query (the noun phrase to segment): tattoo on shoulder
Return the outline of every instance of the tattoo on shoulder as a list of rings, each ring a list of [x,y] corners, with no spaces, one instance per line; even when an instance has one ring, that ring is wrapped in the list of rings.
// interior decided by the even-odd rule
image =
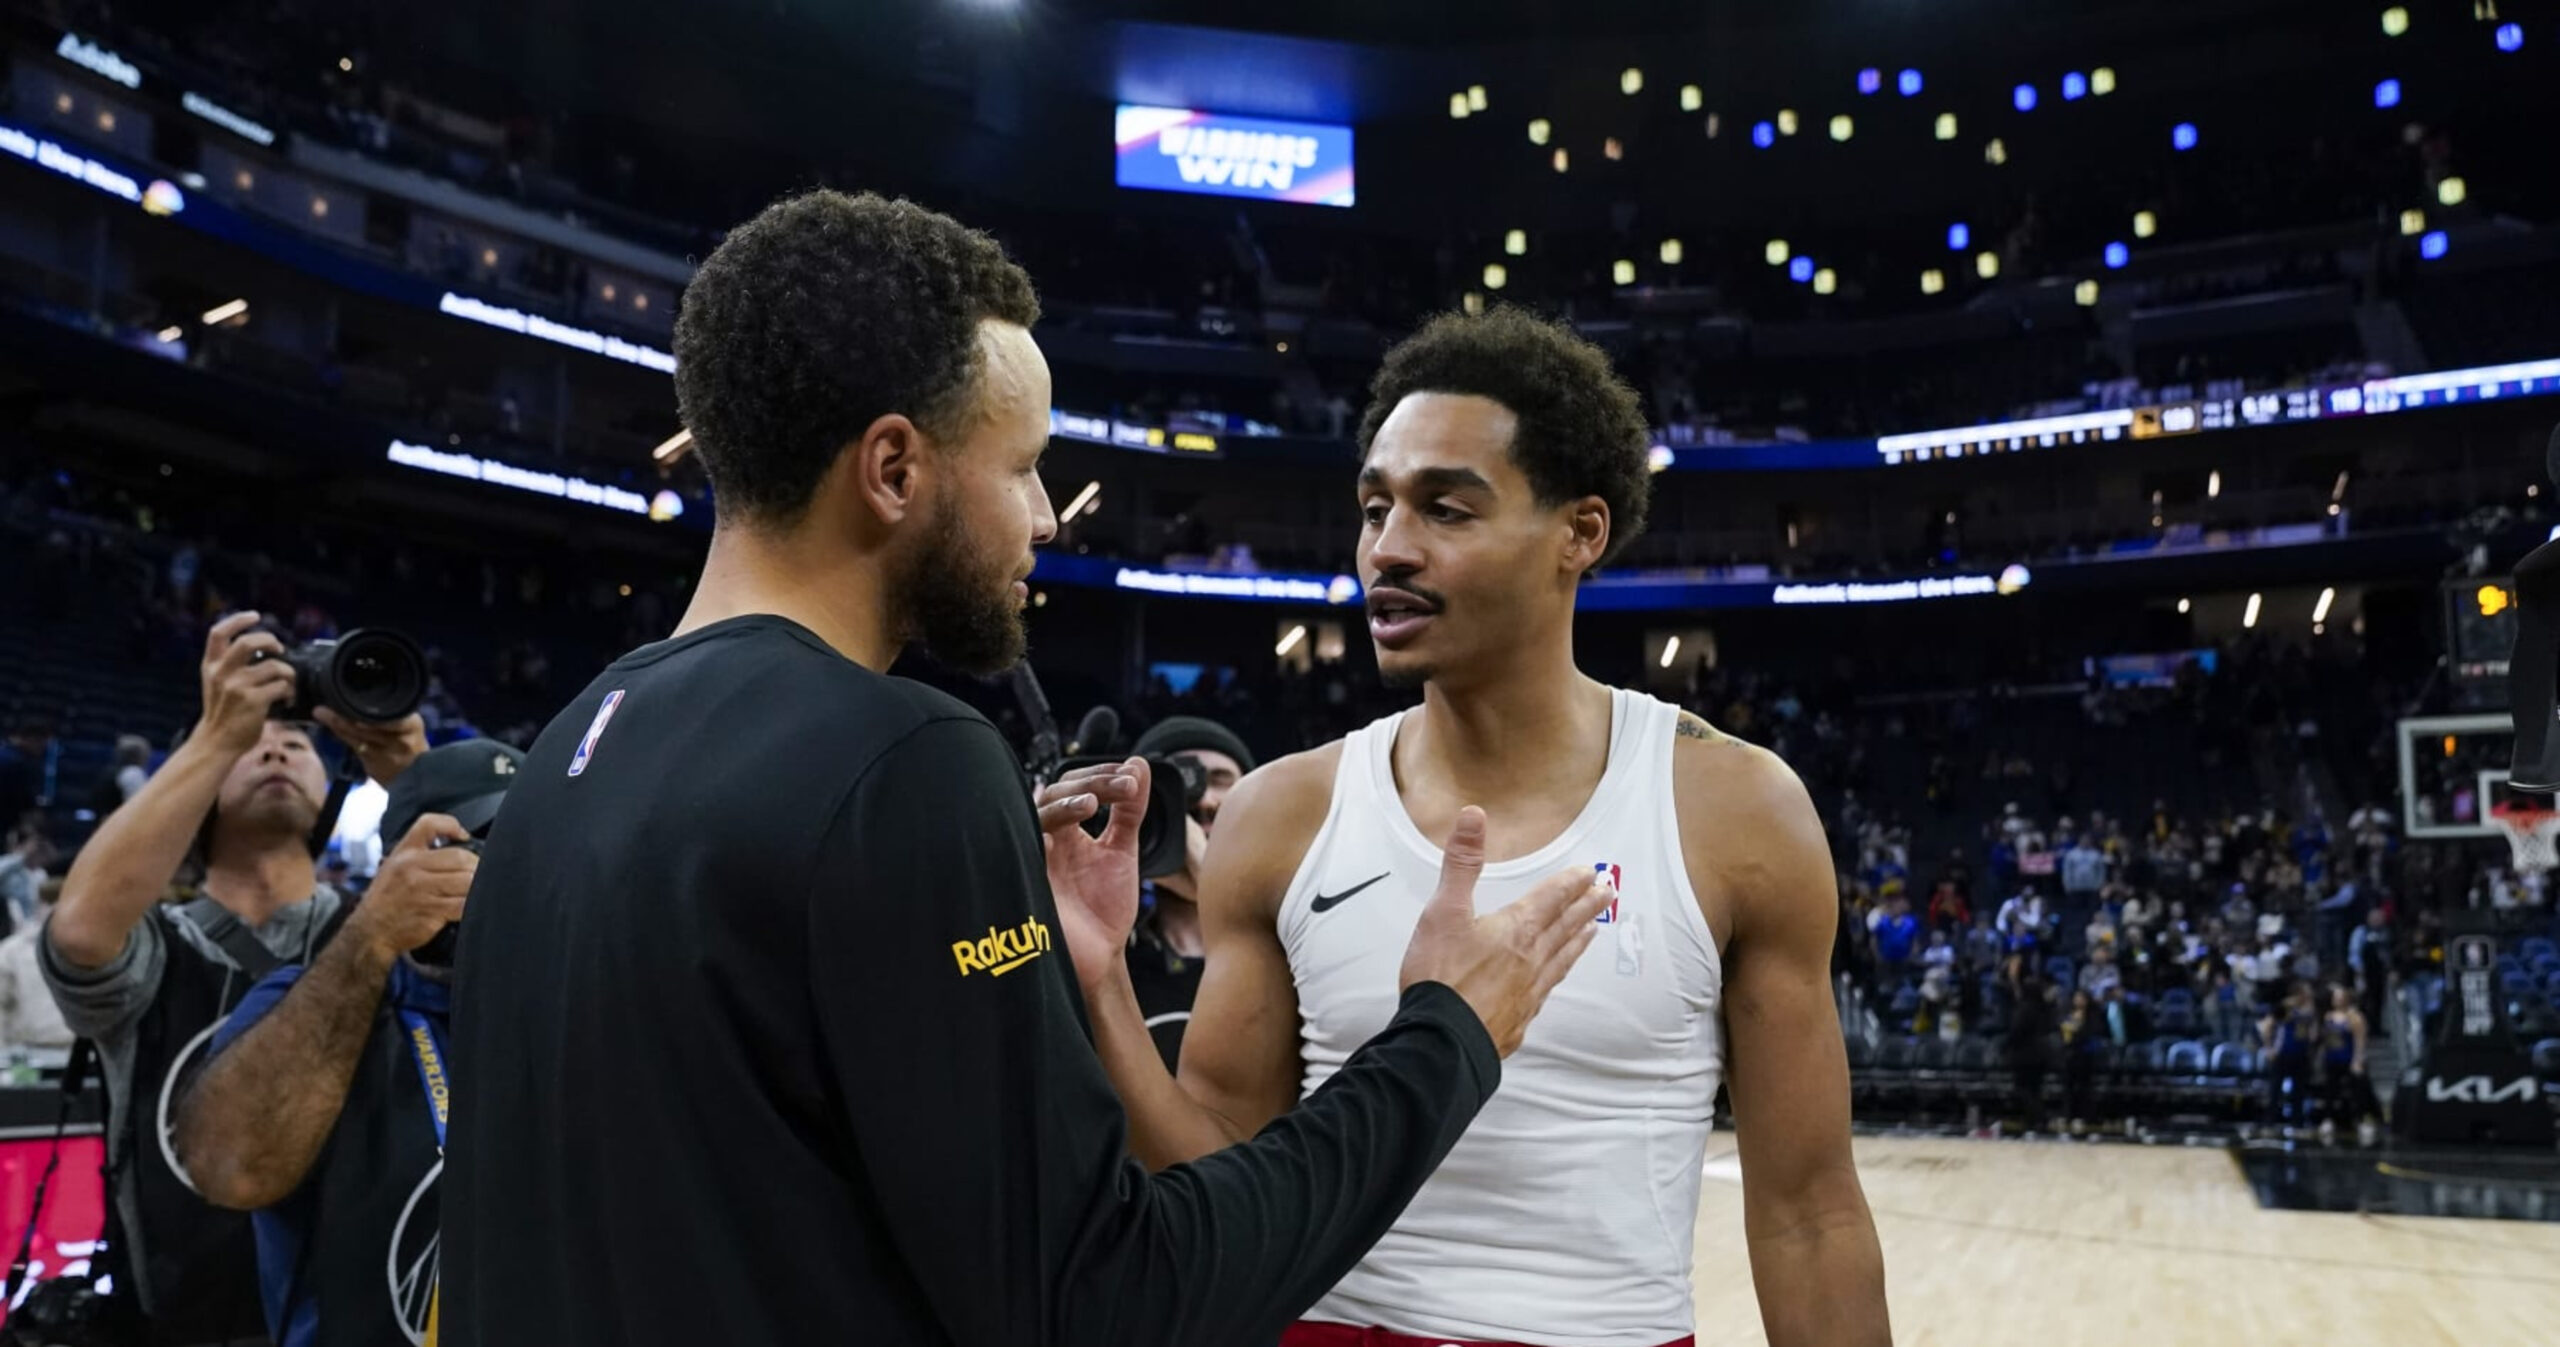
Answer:
[[[1683,710],[1679,715],[1677,725],[1677,737],[1708,742],[1730,742],[1730,737],[1712,726],[1697,714]]]

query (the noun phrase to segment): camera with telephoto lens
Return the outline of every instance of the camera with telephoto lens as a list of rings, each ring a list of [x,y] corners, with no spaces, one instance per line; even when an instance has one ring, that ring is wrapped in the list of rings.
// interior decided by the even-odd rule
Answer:
[[[259,652],[252,662],[281,658],[296,673],[294,695],[270,712],[274,719],[308,721],[317,707],[326,706],[352,720],[377,723],[401,720],[416,710],[422,701],[429,681],[421,647],[403,633],[381,628],[358,629],[338,638],[294,644],[289,634],[268,623],[255,629],[268,632],[286,645],[281,655]]]
[[[1181,872],[1188,863],[1187,821],[1199,806],[1206,788],[1206,773],[1195,761],[1173,756],[1147,755],[1151,776],[1149,799],[1140,829],[1139,864],[1141,878],[1154,879]],[[1114,765],[1127,761],[1124,756],[1092,755],[1065,758],[1041,781],[1044,785],[1061,775],[1087,766]],[[1082,826],[1097,837],[1109,823],[1110,807],[1104,806]]]

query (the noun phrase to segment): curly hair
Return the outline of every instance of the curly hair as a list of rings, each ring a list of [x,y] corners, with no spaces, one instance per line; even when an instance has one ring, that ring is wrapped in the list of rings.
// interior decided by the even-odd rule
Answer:
[[[961,432],[979,374],[977,328],[985,318],[1031,326],[1040,312],[1031,281],[992,237],[903,199],[821,190],[781,200],[729,234],[698,271],[684,294],[674,336],[679,411],[712,484],[719,513],[787,523],[801,516],[842,449],[883,414],[904,413],[938,441]]]
[[[1561,323],[1550,322],[1516,307],[1502,306],[1475,316],[1453,311],[1435,318],[1390,350],[1370,387],[1371,400],[1358,430],[1357,446],[1364,461],[1381,425],[1407,395],[1428,392],[1482,396],[1512,411],[1518,424],[1510,451],[1542,505],[1552,506],[1589,496],[1598,496],[1609,508],[1611,538],[1595,570],[1621,554],[1645,528],[1651,487],[1648,429],[1638,396],[1613,370],[1605,352]]]

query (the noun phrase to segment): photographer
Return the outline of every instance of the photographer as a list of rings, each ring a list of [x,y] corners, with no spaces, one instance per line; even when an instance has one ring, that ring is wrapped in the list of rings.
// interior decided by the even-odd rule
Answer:
[[[285,962],[310,963],[342,915],[340,895],[316,883],[313,860],[331,798],[331,781],[308,729],[270,716],[296,701],[301,687],[280,640],[245,612],[216,623],[207,637],[201,668],[203,711],[193,731],[134,797],[103,822],[73,863],[37,954],[46,981],[70,1028],[97,1043],[110,1103],[109,1166],[114,1179],[109,1241],[118,1287],[131,1287],[158,1343],[185,1343],[254,1337],[261,1332],[249,1222],[204,1203],[175,1166],[165,1137],[168,1098],[214,1026],[258,978]],[[415,717],[387,725],[358,725],[324,709],[320,720],[346,739],[371,777],[391,781],[424,749],[424,730]],[[174,878],[192,857],[203,868],[198,897],[182,904],[163,903]]]
[[[1253,755],[1238,736],[1224,726],[1204,718],[1177,716],[1161,721],[1142,735],[1134,747],[1140,757],[1173,759],[1198,783],[1199,795],[1186,822],[1188,842],[1184,869],[1141,884],[1141,912],[1130,938],[1129,972],[1147,1025],[1169,1071],[1176,1067],[1183,1035],[1202,976],[1204,944],[1197,904],[1197,877],[1209,834],[1226,793],[1255,766]]]
[[[432,750],[400,776],[384,816],[385,834],[401,838],[337,938],[312,964],[281,967],[251,990],[214,1036],[209,1064],[179,1107],[176,1153],[210,1202],[256,1213],[261,1286],[270,1330],[279,1347],[403,1346],[424,1336],[435,1292],[439,1178],[447,1112],[446,1076],[453,935],[479,862],[474,837],[487,832],[523,755],[492,740],[468,740]]]

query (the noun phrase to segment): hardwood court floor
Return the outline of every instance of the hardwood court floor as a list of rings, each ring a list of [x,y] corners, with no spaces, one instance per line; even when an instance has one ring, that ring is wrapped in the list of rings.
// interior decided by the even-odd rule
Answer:
[[[1905,1347],[2414,1347],[2531,1347],[2560,1341],[2560,1224],[2261,1210],[2232,1158],[2222,1150],[1924,1138],[1860,1138],[1856,1156],[1884,1250],[1896,1344]],[[1696,1243],[1698,1336],[1701,1347],[1766,1343],[1750,1284],[1732,1136],[1720,1133],[1710,1144]]]

